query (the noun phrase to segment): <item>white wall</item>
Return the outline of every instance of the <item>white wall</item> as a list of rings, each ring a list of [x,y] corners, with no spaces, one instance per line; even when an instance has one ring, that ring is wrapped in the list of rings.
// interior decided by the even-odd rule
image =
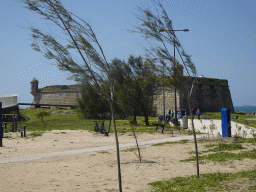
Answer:
[[[18,104],[17,100],[17,96],[19,95],[9,94],[5,94],[7,95],[0,95],[0,102],[2,102],[2,108],[13,106]]]

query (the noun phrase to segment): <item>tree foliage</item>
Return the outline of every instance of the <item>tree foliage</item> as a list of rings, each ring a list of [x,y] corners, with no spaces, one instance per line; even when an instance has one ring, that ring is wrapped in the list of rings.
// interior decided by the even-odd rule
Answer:
[[[151,60],[147,61],[146,58],[144,61],[141,56],[135,57],[131,55],[129,58],[127,63],[116,58],[112,62],[111,67],[113,67],[113,76],[116,82],[116,102],[123,112],[124,111],[126,115],[133,116],[133,120],[132,122],[136,124],[136,116],[141,115],[145,115],[145,121],[146,125],[149,125],[148,118],[149,115],[154,115],[153,101],[153,97],[155,93],[157,78],[154,72],[153,68],[154,64]]]
[[[150,43],[150,47],[145,49],[149,56],[153,59],[157,59],[161,65],[164,65],[166,70],[170,73],[166,75],[174,75],[175,79],[179,73],[175,66],[179,62],[175,59],[174,61],[174,56],[169,52],[168,45],[175,45],[176,48],[182,60],[184,66],[189,74],[188,67],[194,76],[196,74],[196,70],[195,66],[191,60],[191,55],[186,54],[181,44],[178,39],[172,26],[172,21],[169,17],[167,13],[161,3],[154,3],[157,14],[155,14],[147,8],[138,7],[139,14],[136,18],[142,22],[139,26],[133,26],[138,30],[130,30],[131,32],[136,33],[142,34],[145,39],[151,39],[157,43],[157,44]],[[161,14],[158,13],[161,12]]]
[[[172,21],[169,17],[167,13],[161,3],[157,3],[153,0],[152,1],[155,7],[156,14],[146,8],[139,7],[139,11],[140,15],[136,18],[142,22],[139,26],[133,26],[138,30],[130,31],[141,34],[147,39],[152,39],[154,43],[150,43],[150,48],[145,48],[148,55],[154,60],[158,60],[161,65],[172,75],[171,79],[175,88],[178,88],[178,86],[181,82],[186,83],[185,81],[180,81],[183,79],[185,80],[177,69],[177,63],[176,58],[170,54],[168,49],[168,45],[171,45],[175,47],[189,76],[191,71],[194,77],[198,76],[197,75],[195,66],[191,60],[191,56],[185,53],[185,52],[175,33],[175,31],[172,26]],[[199,177],[199,171],[198,154],[197,147],[196,136],[194,128],[193,120],[192,118],[192,123],[195,145],[196,156],[197,162],[197,174]],[[188,90],[188,85],[186,88],[186,96],[189,104],[190,114],[192,114],[190,98],[196,79],[192,84],[191,90]],[[165,82],[163,79],[163,83]]]
[[[116,128],[115,120],[114,97],[114,80],[111,75],[111,70],[102,48],[90,24],[64,8],[64,7],[59,0],[23,0],[24,3],[28,9],[37,13],[43,17],[43,19],[50,21],[57,29],[54,30],[55,34],[44,32],[34,27],[30,27],[32,33],[31,35],[34,41],[31,45],[36,51],[42,52],[47,59],[55,60],[57,66],[60,70],[70,72],[70,78],[80,83],[94,85],[95,91],[109,101],[115,134],[117,154],[119,190],[122,191],[121,173],[120,166],[119,146]],[[107,82],[109,83],[109,94],[107,95],[103,93],[100,85]]]
[[[103,97],[98,94],[92,86],[93,85],[82,85],[82,87],[81,98],[78,98],[78,110],[81,118],[90,119],[107,119],[110,114],[110,107],[108,101]]]
[[[131,55],[128,60],[128,63],[131,68],[133,73],[132,72],[133,87],[135,91],[135,97],[137,101],[139,108],[139,109],[143,114],[145,118],[145,121],[146,125],[149,125],[148,117],[151,115],[154,115],[154,109],[153,104],[154,96],[156,92],[157,77],[156,77],[154,69],[155,69],[155,65],[153,61],[149,59],[147,59],[143,60],[142,57],[135,57]]]

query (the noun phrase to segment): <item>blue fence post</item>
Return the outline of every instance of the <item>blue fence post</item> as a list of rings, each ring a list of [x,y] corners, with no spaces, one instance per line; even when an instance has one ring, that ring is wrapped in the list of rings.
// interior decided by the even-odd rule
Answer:
[[[227,108],[223,108],[225,109],[221,109],[221,113],[222,127],[222,137],[231,137],[231,127],[230,114],[230,110]]]
[[[3,123],[2,118],[2,102],[0,102],[0,147],[2,147],[3,132],[3,128],[2,121]]]

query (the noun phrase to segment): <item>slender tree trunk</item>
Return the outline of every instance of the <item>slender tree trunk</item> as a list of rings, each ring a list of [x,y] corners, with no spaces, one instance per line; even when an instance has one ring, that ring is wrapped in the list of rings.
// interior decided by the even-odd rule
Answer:
[[[134,128],[132,127],[133,132],[136,143],[138,151],[140,163],[141,163],[141,157],[140,150],[137,139]]]
[[[133,121],[136,125],[137,124],[136,113],[134,115]]]
[[[117,156],[118,172],[119,187],[119,191],[122,192],[122,186],[121,173],[120,162],[119,145],[117,133],[115,121],[114,104],[114,100],[113,96],[114,92],[114,84],[112,80],[111,85],[111,89],[110,87],[111,95],[111,102],[110,100],[111,108],[112,118],[114,130],[115,132],[116,148],[117,152]]]
[[[45,128],[45,125],[44,120],[42,115],[42,121]]]
[[[197,175],[199,178],[199,169],[198,154],[198,150],[197,146],[196,135],[194,127],[193,117],[193,113],[191,105],[190,100],[192,93],[195,81],[192,83],[192,86],[190,92],[188,96],[188,100],[189,108],[191,116],[192,128],[194,137],[195,149],[196,155],[197,171]]]
[[[146,127],[147,126],[149,126],[149,122],[148,115],[146,112],[144,116],[145,118]]]
[[[130,120],[130,118],[127,114],[126,116],[129,121],[130,125],[131,125],[134,136],[136,143],[138,151],[140,163],[141,163],[141,157],[139,145],[138,143],[136,134],[133,126]]]
[[[198,150],[197,146],[196,135],[194,127],[193,117],[192,110],[190,102],[189,101],[189,106],[191,117],[192,127],[194,138],[195,148],[196,156],[197,170],[197,175],[199,178],[199,169],[198,154]]]

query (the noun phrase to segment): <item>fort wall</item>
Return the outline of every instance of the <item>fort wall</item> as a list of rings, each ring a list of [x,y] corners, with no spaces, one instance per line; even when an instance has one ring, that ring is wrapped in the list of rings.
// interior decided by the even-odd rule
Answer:
[[[187,83],[183,88],[177,89],[176,93],[177,99],[177,110],[186,109],[189,115],[189,110],[187,96],[187,88],[190,92],[193,80],[197,80],[194,85],[191,96],[191,106],[195,112],[198,107],[203,112],[219,112],[223,108],[229,108],[234,113],[234,109],[230,92],[227,80],[222,79],[204,78],[196,78],[194,77],[190,79],[185,76],[183,81]],[[38,84],[34,83],[38,80],[33,79],[31,82],[31,94],[35,97],[32,103],[37,104],[45,104],[68,105],[77,105],[77,97],[81,97],[81,85],[59,85],[49,86],[39,89],[37,88]],[[156,108],[156,115],[163,115],[163,91],[162,87],[159,87],[154,97],[153,103]],[[175,89],[165,88],[165,114],[170,109],[175,111],[174,90]]]
[[[76,91],[71,91],[67,92],[61,91],[63,92],[44,92],[38,93],[34,95],[34,99],[32,103],[35,104],[47,104],[64,105],[77,105],[77,97],[81,97],[81,93],[79,93]]]
[[[227,80],[222,79],[204,78],[196,78],[196,84],[195,83],[192,91],[190,101],[191,99],[191,106],[194,110],[194,114],[198,107],[203,112],[219,112],[223,108],[229,108],[234,113],[234,109],[230,92]],[[182,88],[177,90],[176,97],[177,95],[177,110],[184,109],[189,113],[189,109],[187,97],[187,91],[191,92],[192,83],[195,79],[195,78],[191,78],[185,77],[186,85]],[[175,109],[174,100],[174,89],[166,89],[165,94],[165,112],[167,113],[169,109],[173,110]],[[159,115],[163,114],[163,95],[162,88],[160,87],[155,98],[154,104],[157,106],[156,114]]]
[[[48,86],[40,89],[33,89],[31,88],[31,93],[34,97],[33,101],[31,102],[34,104],[46,104],[65,105],[77,105],[77,98],[80,97],[81,97],[81,86],[79,85],[56,85],[52,86]],[[35,87],[34,83],[33,85],[32,83],[31,87]]]

